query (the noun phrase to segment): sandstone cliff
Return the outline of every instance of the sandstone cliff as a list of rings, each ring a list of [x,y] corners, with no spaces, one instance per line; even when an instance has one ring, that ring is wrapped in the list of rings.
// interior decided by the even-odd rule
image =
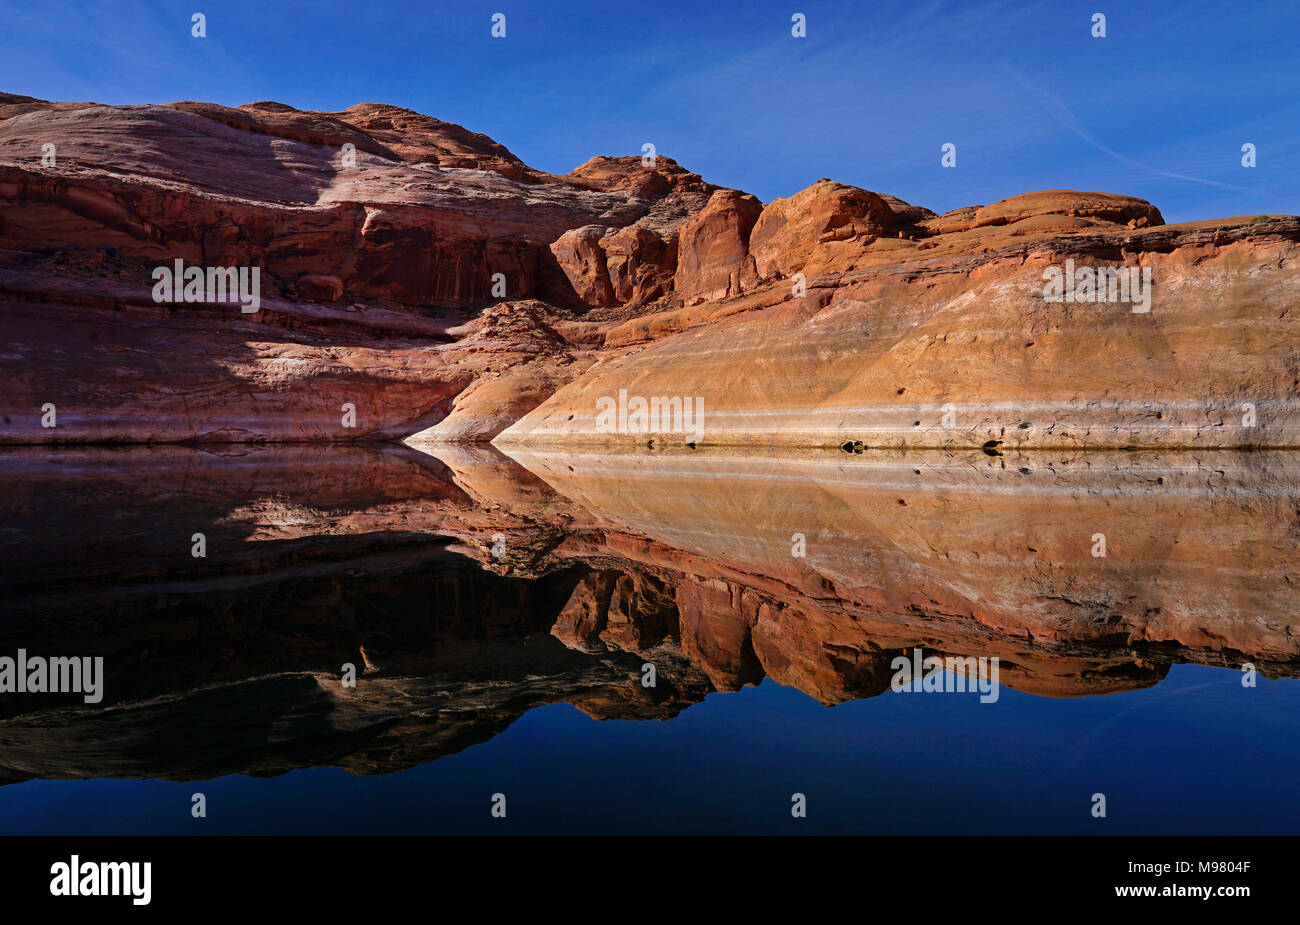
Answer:
[[[745,192],[713,186],[668,158],[596,157],[563,176],[534,170],[487,136],[408,110],[366,102],[339,113],[303,112],[278,103],[108,106],[0,96],[0,371],[8,386],[0,400],[0,443],[344,441],[414,439],[422,442],[759,444],[828,447],[1300,447],[1300,364],[1293,327],[1300,218],[1271,214],[1167,226],[1157,208],[1137,198],[1101,193],[1044,190],[940,215],[893,197],[826,180],[766,205]],[[179,260],[190,266],[259,268],[262,306],[254,313],[216,301],[155,302],[151,271]],[[623,392],[634,397],[701,400],[705,418],[697,434],[664,422],[641,429],[601,426],[598,406]],[[1048,301],[1043,274],[1069,266],[1150,281],[1145,301]]]

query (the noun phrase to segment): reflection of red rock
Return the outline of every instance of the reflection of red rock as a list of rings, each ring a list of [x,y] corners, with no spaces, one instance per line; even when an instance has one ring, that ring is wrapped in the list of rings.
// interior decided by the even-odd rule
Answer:
[[[671,589],[648,573],[621,574],[609,571],[597,571],[584,576],[578,583],[550,632],[570,647],[585,651],[602,651],[608,648],[644,654],[670,635],[678,636],[677,606]]]
[[[594,572],[580,579],[551,630],[551,634],[571,648],[587,651],[602,651],[606,647],[597,641],[600,634],[606,625],[610,600],[617,574],[610,572]]]
[[[1004,683],[1051,696],[1103,692],[1162,677],[1167,664],[1156,656],[1167,646],[1193,661],[1237,667],[1245,661],[1300,665],[1298,564],[1292,548],[1300,475],[1287,454],[1255,454],[1250,468],[1239,465],[1233,454],[1158,457],[1114,452],[1050,459],[924,454],[853,456],[840,465],[823,458],[708,452],[656,454],[514,451],[520,463],[588,513],[600,532],[576,532],[556,553],[606,564],[616,558],[673,586],[682,647],[720,689],[745,682],[752,668],[831,703],[883,690],[880,654],[921,645],[951,654],[997,655],[1005,662]],[[1097,525],[1103,525],[1111,544],[1105,559],[1091,555]],[[1114,654],[1086,670],[1070,662],[1084,652]],[[805,556],[792,556],[791,536],[805,533]]]
[[[921,646],[928,654],[998,658],[1005,687],[1044,696],[1081,696],[1150,687],[1178,661],[1233,667],[1251,659],[1269,676],[1300,673],[1293,545],[1298,478],[1270,453],[1249,470],[1202,458],[1169,467],[1170,484],[1151,485],[1141,459],[1109,469],[1098,454],[1040,471],[1012,495],[998,490],[1027,478],[992,461],[926,464],[926,475],[898,484],[914,467],[855,457],[853,466],[713,457],[717,472],[699,470],[700,455],[660,461],[647,471],[639,455],[527,460],[546,481],[485,448],[440,448],[440,460],[402,448],[233,447],[218,464],[208,450],[159,447],[4,454],[3,523],[41,525],[5,546],[0,650],[66,648],[104,654],[111,711],[77,704],[3,702],[1,775],[187,777],[332,764],[365,774],[397,770],[486,741],[530,708],[565,701],[601,719],[668,719],[709,693],[771,678],[829,705],[888,691],[894,657]],[[1078,527],[1104,520],[1118,541],[1113,560],[1093,561]],[[511,578],[486,573],[496,533],[505,535]],[[788,538],[796,521],[810,531],[807,558],[791,558]],[[192,560],[185,537],[198,528],[209,537],[209,559]],[[353,690],[339,685],[339,665],[368,666]],[[656,686],[641,684],[645,663],[655,666]],[[663,488],[690,483],[689,498]],[[1055,484],[1049,503],[1032,495]],[[200,744],[183,730],[208,729]],[[268,739],[267,714],[280,717]]]
[[[682,648],[707,674],[715,687],[722,690],[734,690],[744,684],[756,682],[762,678],[763,672],[752,646],[751,628],[757,618],[762,599],[743,588],[723,580],[684,580],[677,588],[676,601],[679,615]]]
[[[495,581],[514,586],[581,567],[561,595],[529,615],[508,607],[496,618],[465,611],[462,629],[473,637],[477,619],[511,632],[547,633],[583,654],[626,653],[639,665],[675,657],[724,690],[768,676],[829,704],[883,692],[891,656],[918,645],[946,654],[1001,657],[1004,682],[1016,689],[1057,696],[1107,692],[1159,679],[1171,660],[1235,665],[1246,659],[1286,675],[1299,669],[1294,596],[1277,590],[1300,586],[1287,542],[1299,490],[1293,469],[1224,475],[1212,489],[1202,479],[1224,467],[1211,460],[1185,468],[1164,486],[1148,486],[1143,464],[1103,471],[1100,459],[1027,476],[990,465],[931,468],[904,490],[911,503],[899,507],[897,480],[912,467],[836,470],[718,458],[716,474],[667,458],[647,472],[631,457],[558,456],[559,462],[523,455],[545,481],[488,449],[438,449],[450,468],[411,450],[248,448],[216,465],[203,452],[178,448],[61,451],[57,467],[24,453],[3,462],[9,521],[43,525],[5,554],[6,631],[16,640],[73,626],[102,638],[105,626],[140,625],[113,646],[160,633],[170,611],[141,606],[153,583],[201,597],[217,578],[245,575],[236,603],[213,601],[210,607],[275,611],[279,655],[293,656],[314,644],[293,637],[292,625],[348,628],[331,616],[365,607],[362,591],[341,611],[331,570],[354,568],[358,554],[417,568],[453,537],[456,551],[483,566],[510,565],[510,580],[474,575],[449,576],[447,595],[485,594]],[[197,562],[176,538],[177,489],[203,470],[203,492],[184,504],[186,524],[208,536],[209,558]],[[359,640],[384,671],[398,670],[410,653],[381,621]],[[1106,560],[1094,559],[1078,525],[1107,522],[1114,547]],[[798,524],[808,531],[807,557],[792,558],[788,539]],[[989,505],[989,491],[1022,485],[997,506]],[[1255,485],[1275,499],[1263,506],[1243,489]],[[504,561],[491,551],[498,533],[505,537]],[[665,489],[672,484],[693,486],[685,495]]]

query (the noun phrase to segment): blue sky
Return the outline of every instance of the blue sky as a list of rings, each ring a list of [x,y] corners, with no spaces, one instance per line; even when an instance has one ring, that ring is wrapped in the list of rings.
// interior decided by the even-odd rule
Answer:
[[[855,2],[632,3],[452,2],[174,2],[28,3],[0,0],[0,89],[44,98],[134,103],[198,99],[233,105],[270,98],[304,109],[337,110],[366,99],[406,106],[491,135],[534,167],[563,173],[595,154],[636,154],[647,141],[712,182],[748,190],[766,201],[797,192],[823,176],[901,197],[941,212],[1040,188],[1072,188],[1134,194],[1156,203],[1169,221],[1300,210],[1300,3],[1290,0],[1235,4],[1204,2]],[[207,15],[207,38],[190,37],[191,13]],[[790,37],[793,12],[807,15],[807,38]],[[506,13],[507,37],[489,36],[493,12]],[[957,145],[957,167],[940,167],[940,147]],[[1107,14],[1107,37],[1090,36],[1095,11]],[[1241,145],[1257,145],[1257,167],[1241,166]]]

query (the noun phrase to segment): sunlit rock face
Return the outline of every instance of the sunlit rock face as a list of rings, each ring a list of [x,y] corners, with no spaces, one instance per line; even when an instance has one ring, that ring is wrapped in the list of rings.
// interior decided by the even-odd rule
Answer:
[[[0,575],[0,652],[80,654],[104,658],[104,700],[90,707],[76,696],[6,696],[0,718],[5,778],[198,777],[332,765],[367,775],[410,767],[488,740],[535,706],[566,702],[599,719],[669,720],[710,693],[772,680],[829,704],[890,693],[897,659],[919,648],[940,655],[999,659],[1002,686],[1042,697],[1090,696],[1156,685],[1177,662],[1258,670],[1270,676],[1300,677],[1295,537],[1300,475],[1288,454],[794,454],[523,452],[514,460],[485,447],[439,449],[436,456],[404,448],[160,447],[10,451],[0,456],[6,570]],[[356,687],[341,683],[346,664],[356,668]],[[204,535],[206,556],[193,556],[194,534]]]
[[[800,258],[818,266],[798,298],[788,279],[735,299],[624,323],[605,340],[629,344],[629,350],[574,379],[497,438],[498,445],[660,443],[753,446],[983,447],[1022,449],[1300,446],[1296,338],[1288,308],[1300,296],[1295,221],[1127,229],[1127,225],[1013,236],[1019,222],[958,232],[976,253],[935,248],[914,256],[915,244],[881,237],[847,257],[833,253],[839,247],[857,248],[872,235],[827,241]],[[1148,280],[1146,312],[1135,302],[1046,301],[1044,274],[1087,271],[1099,265],[1121,270],[1131,279]],[[693,399],[705,407],[704,426],[688,429],[661,416],[610,426],[600,420],[601,398],[620,395]]]
[[[665,156],[598,156],[562,176],[533,169],[486,135],[402,108],[366,102],[337,113],[305,112],[270,101],[231,108],[198,102],[135,106],[53,103],[0,93],[0,376],[0,444],[414,440],[419,443],[590,444],[1063,448],[1300,446],[1293,319],[1300,220],[1293,216],[1243,216],[1167,226],[1155,205],[1125,195],[1043,190],[939,215],[898,198],[825,179],[770,203],[710,183]],[[258,269],[258,309],[248,312],[205,289],[155,300],[155,269],[183,267]],[[701,428],[659,419],[610,428],[597,419],[599,402],[625,392],[632,399],[698,400],[705,412]]]

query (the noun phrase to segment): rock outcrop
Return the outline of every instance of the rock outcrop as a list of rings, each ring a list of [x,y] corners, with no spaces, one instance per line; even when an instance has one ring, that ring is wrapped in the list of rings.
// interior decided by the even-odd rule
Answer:
[[[755,197],[732,190],[720,190],[713,195],[703,210],[686,222],[679,232],[679,258],[675,278],[675,290],[684,301],[691,304],[739,295],[756,281],[753,260],[748,251],[750,234],[762,211],[762,205]]]
[[[891,207],[877,194],[824,179],[790,198],[776,200],[763,209],[753,229],[749,247],[759,279],[768,280],[790,277],[796,273],[815,274],[831,262],[834,251],[859,252],[900,222]]]

